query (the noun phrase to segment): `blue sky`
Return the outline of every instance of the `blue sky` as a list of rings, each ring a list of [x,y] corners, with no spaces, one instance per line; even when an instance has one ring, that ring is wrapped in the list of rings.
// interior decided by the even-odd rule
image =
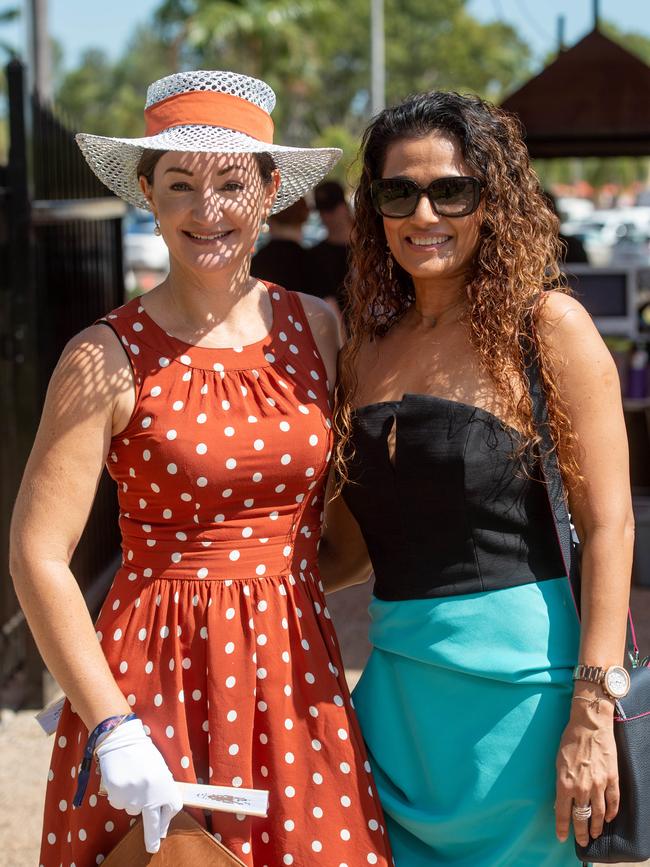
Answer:
[[[145,21],[158,4],[159,0],[108,0],[102,3],[95,0],[49,0],[50,30],[64,47],[66,66],[74,66],[83,50],[90,47],[100,47],[114,58],[118,56],[136,25]],[[469,0],[468,8],[478,19],[486,21],[498,19],[509,22],[531,46],[536,60],[540,64],[543,57],[555,48],[558,16],[564,15],[566,42],[570,45],[592,28],[593,0],[515,0]],[[617,23],[622,29],[650,35],[650,0],[600,0],[601,16]],[[21,25],[4,29],[3,36],[19,45],[23,44],[24,38]],[[11,0],[0,0],[0,9],[11,4]]]

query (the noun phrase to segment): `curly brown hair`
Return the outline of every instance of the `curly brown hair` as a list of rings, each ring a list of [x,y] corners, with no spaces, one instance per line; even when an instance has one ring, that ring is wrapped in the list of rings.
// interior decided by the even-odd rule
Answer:
[[[578,478],[573,431],[558,388],[550,375],[549,351],[536,338],[535,322],[540,312],[543,290],[551,288],[570,294],[558,264],[562,249],[558,238],[559,220],[548,203],[531,166],[517,119],[478,97],[450,92],[432,92],[415,95],[377,115],[364,133],[360,150],[361,176],[355,195],[355,219],[351,239],[351,264],[347,284],[348,300],[346,313],[350,336],[341,356],[335,416],[338,438],[334,458],[340,485],[348,480],[346,465],[351,453],[352,406],[357,387],[356,359],[363,343],[386,333],[416,299],[411,277],[395,260],[389,268],[382,217],[373,208],[370,182],[381,177],[388,147],[398,140],[420,138],[438,131],[458,141],[465,163],[483,184],[479,246],[466,283],[467,310],[465,316],[474,350],[523,435],[516,454],[522,456],[541,441],[534,426],[525,373],[527,355],[537,360],[548,404],[549,427],[565,482]]]

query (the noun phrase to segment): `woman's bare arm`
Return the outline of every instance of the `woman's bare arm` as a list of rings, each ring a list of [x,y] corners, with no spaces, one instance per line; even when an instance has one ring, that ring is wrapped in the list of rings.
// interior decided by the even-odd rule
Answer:
[[[327,486],[323,530],[319,551],[319,568],[326,592],[332,592],[348,586],[365,582],[372,574],[372,567],[365,542],[359,526],[346,504],[341,494],[334,494],[334,471],[331,471]]]
[[[68,344],[51,379],[38,433],[24,474],[13,513],[10,544],[10,566],[16,592],[45,663],[89,729],[108,716],[131,711],[107,665],[79,586],[70,570],[69,563],[87,520],[113,435],[126,425],[133,405],[133,383],[128,361],[114,334],[106,326],[96,325],[81,333]]]
[[[582,544],[582,620],[580,660],[593,665],[609,665],[623,661],[634,533],[634,526],[629,477],[629,458],[619,379],[613,359],[584,308],[571,297],[552,292],[545,302],[540,331],[555,358],[554,373],[578,441],[577,458],[581,479],[569,489],[571,514]]]
[[[319,298],[302,293],[298,293],[307,317],[315,341],[324,363],[328,376],[330,394],[332,393],[336,382],[337,361],[342,342],[341,332],[336,315],[329,304]]]
[[[623,663],[632,558],[634,524],[631,500],[627,442],[618,375],[612,358],[586,311],[573,298],[550,292],[544,303],[540,320],[540,336],[554,355],[553,371],[579,444],[576,453],[581,480],[569,485],[569,506],[582,546],[581,631],[579,662],[602,667]],[[568,837],[572,803],[591,804],[593,813],[589,827],[585,821],[575,826],[578,841],[585,846],[589,836],[599,836],[605,820],[610,821],[617,814],[619,799],[618,776],[612,719],[613,703],[606,700],[592,703],[603,695],[599,687],[576,680],[570,720],[562,738],[557,763],[556,829],[560,840]]]

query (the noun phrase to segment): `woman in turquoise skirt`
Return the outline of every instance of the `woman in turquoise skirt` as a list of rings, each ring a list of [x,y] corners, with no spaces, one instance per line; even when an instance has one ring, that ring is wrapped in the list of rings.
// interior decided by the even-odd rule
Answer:
[[[476,97],[436,92],[416,96],[377,115],[364,135],[353,237],[348,342],[340,363],[337,470],[327,508],[319,562],[329,590],[375,577],[370,634],[373,650],[354,696],[383,803],[397,867],[567,867],[578,863],[570,835],[585,845],[618,811],[618,775],[612,722],[614,701],[627,687],[623,661],[633,533],[627,450],[619,383],[612,359],[587,313],[564,286],[559,269],[558,219],[548,210],[514,119]],[[581,618],[563,562],[539,458],[541,449],[526,370],[531,358],[540,376],[550,435],[582,546]]]

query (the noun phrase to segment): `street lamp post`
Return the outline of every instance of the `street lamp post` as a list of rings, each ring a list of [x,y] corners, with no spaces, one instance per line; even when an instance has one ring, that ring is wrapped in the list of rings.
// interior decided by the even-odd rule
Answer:
[[[371,0],[371,109],[373,116],[385,108],[385,45],[384,22],[384,0]]]
[[[33,89],[43,101],[51,101],[53,95],[52,86],[50,37],[49,33],[47,0],[30,0],[31,22],[30,45],[32,84]]]

